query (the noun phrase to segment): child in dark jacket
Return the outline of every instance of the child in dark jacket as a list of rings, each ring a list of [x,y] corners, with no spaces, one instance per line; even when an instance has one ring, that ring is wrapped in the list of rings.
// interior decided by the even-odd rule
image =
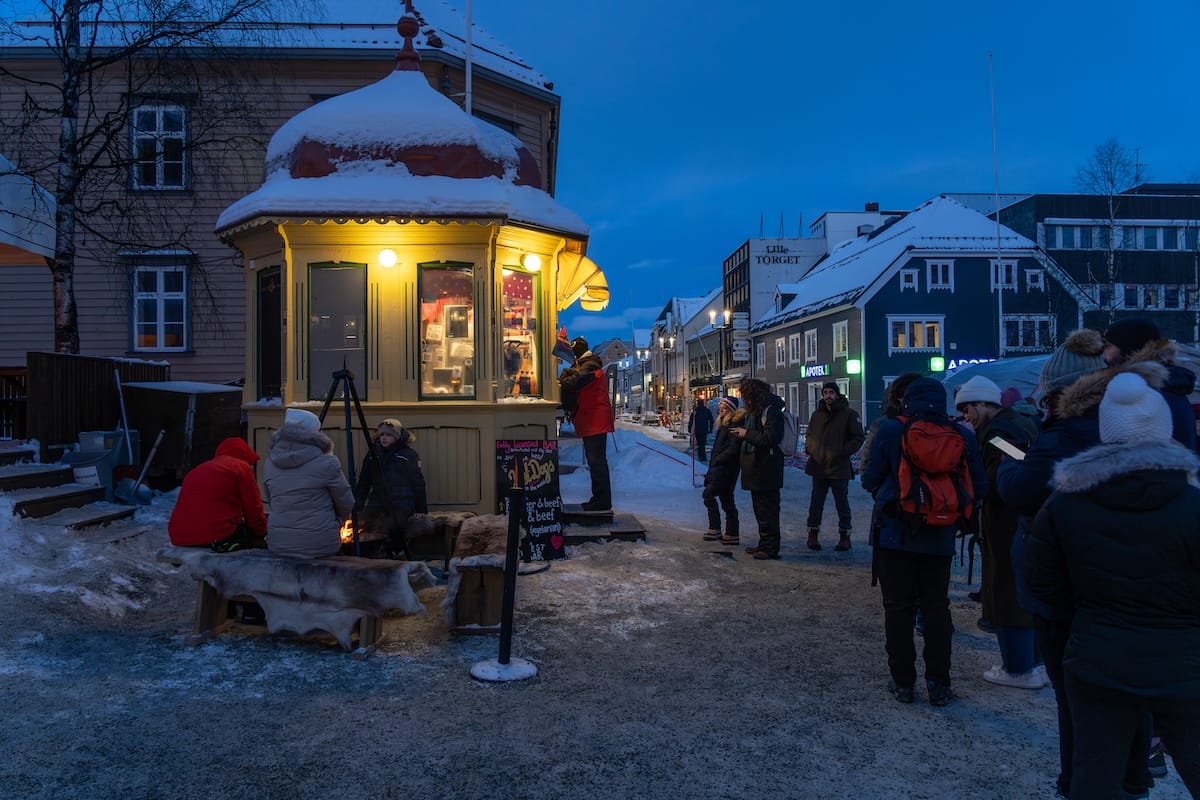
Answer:
[[[738,398],[729,396],[720,399],[715,438],[704,483],[702,498],[708,514],[708,530],[704,536],[705,541],[730,540],[732,545],[740,541],[738,510],[735,503],[734,493],[739,475],[741,441],[729,434],[730,427],[743,424],[746,412],[738,407]],[[718,500],[725,513],[726,523],[724,536],[722,535],[720,511],[718,507]]]
[[[409,519],[413,513],[428,513],[426,487],[419,456],[411,447],[414,437],[397,419],[387,419],[378,425],[375,444],[364,459],[355,491],[356,500],[362,511],[362,531],[373,536],[387,536],[393,552],[405,552],[404,532]]]

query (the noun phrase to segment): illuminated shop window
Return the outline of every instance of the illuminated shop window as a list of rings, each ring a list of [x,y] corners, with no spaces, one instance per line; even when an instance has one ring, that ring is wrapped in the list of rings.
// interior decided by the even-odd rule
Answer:
[[[419,264],[418,288],[420,307],[421,368],[420,395],[422,399],[473,399],[476,395],[475,345],[476,341],[473,265],[459,263]]]
[[[538,318],[539,276],[511,267],[505,267],[502,276],[502,368],[504,377],[503,396],[540,396],[542,392],[542,365],[538,344]]]

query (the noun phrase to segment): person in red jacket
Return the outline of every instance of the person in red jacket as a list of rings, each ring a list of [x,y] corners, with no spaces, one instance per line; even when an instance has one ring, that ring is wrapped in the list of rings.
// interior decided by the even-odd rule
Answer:
[[[575,365],[564,370],[558,378],[564,395],[572,395],[575,399],[575,409],[570,413],[576,433],[582,440],[591,481],[592,497],[581,505],[585,511],[610,511],[612,507],[611,485],[606,450],[608,434],[614,431],[614,413],[608,393],[606,377],[601,359],[590,351],[588,343],[584,338],[578,337],[571,342],[571,350],[575,357]]]
[[[240,549],[266,547],[267,523],[253,465],[260,459],[242,438],[230,437],[220,442],[212,459],[193,468],[185,477],[168,525],[171,544],[182,546],[208,546],[216,552],[228,552]]]

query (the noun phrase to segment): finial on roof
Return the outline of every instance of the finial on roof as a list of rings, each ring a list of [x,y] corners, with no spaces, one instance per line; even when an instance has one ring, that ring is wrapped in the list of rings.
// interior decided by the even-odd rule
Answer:
[[[419,23],[411,14],[413,10],[410,0],[406,0],[405,4],[407,13],[398,20],[397,31],[404,39],[403,49],[396,55],[396,71],[419,71],[420,58],[413,46],[413,39],[419,31]]]

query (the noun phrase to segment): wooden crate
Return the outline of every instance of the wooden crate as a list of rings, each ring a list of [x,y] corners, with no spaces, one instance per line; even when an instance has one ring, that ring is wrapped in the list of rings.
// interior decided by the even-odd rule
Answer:
[[[472,633],[485,634],[498,633],[501,619],[503,595],[503,569],[492,567],[459,567],[461,580],[455,600],[453,630],[457,633]]]

